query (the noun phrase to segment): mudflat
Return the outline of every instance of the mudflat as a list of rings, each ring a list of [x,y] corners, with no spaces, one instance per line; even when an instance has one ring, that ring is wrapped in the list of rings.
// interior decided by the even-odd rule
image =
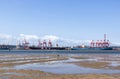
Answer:
[[[46,72],[40,69],[35,69],[35,70],[31,68],[25,69],[16,69],[13,67],[26,64],[42,63],[46,63],[49,62],[51,64],[52,61],[52,64],[56,62],[59,63],[63,64],[64,63],[69,63],[77,66],[86,68],[101,69],[105,69],[109,70],[111,69],[116,70],[120,70],[120,64],[119,59],[120,61],[120,55],[100,55],[96,54],[88,55],[87,54],[81,55],[75,55],[57,54],[41,54],[27,55],[11,54],[0,54],[0,79],[120,79],[120,73],[111,73],[113,74],[105,73],[100,73],[102,74],[94,73],[84,73],[70,74],[68,73],[64,74],[60,74],[48,72]],[[34,69],[34,66],[33,67]]]

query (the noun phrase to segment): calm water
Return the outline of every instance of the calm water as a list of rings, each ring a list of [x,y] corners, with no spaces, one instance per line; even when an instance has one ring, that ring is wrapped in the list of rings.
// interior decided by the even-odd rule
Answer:
[[[18,69],[32,70],[30,69],[35,70],[40,70],[45,72],[49,72],[59,74],[97,74],[95,73],[99,74],[103,74],[106,73],[107,74],[111,74],[120,73],[120,70],[112,70],[108,69],[110,70],[105,69],[101,69],[87,68],[78,66],[73,64],[63,63],[51,63],[53,64],[47,63],[36,63],[32,64],[29,64],[16,66],[13,68]]]
[[[96,50],[90,51],[84,50],[86,51],[82,50],[10,50],[12,51],[6,50],[0,50],[0,54],[120,54],[120,51],[110,50]]]
[[[97,74],[95,73],[100,74],[105,74],[103,73],[107,74],[111,74],[120,73],[120,70],[108,69],[96,69],[87,67],[79,66],[78,66],[74,64],[68,62],[84,61],[87,61],[83,59],[84,60],[79,59],[75,59],[71,58],[67,60],[63,60],[53,61],[47,62],[37,63],[27,64],[14,66],[14,69],[18,69],[19,71],[19,69],[32,70],[30,69],[34,70],[38,70],[46,72],[49,72],[57,74]],[[112,63],[111,65],[115,66],[119,66],[120,64]],[[90,60],[88,61],[93,61],[93,62],[96,60]]]

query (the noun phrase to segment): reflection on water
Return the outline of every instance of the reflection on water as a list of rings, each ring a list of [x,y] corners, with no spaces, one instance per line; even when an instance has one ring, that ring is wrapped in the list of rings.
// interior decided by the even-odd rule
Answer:
[[[109,74],[116,73],[120,73],[120,70],[111,70],[99,69],[87,68],[78,66],[74,64],[66,63],[65,63],[61,61],[62,62],[58,61],[59,62],[55,61],[56,62],[51,61],[53,62],[41,63],[27,64],[23,65],[19,65],[14,67],[16,69],[26,69],[31,70],[29,69],[35,70],[39,70],[43,71],[48,72],[59,74],[82,74],[87,73],[85,74],[90,73],[96,73],[103,74],[104,73]]]
[[[116,62],[117,61],[112,61],[110,65],[111,66],[116,67],[120,66],[120,63]]]
[[[16,75],[21,76],[25,76],[26,74],[19,73],[13,72],[9,72],[5,73],[2,74],[4,74],[8,75],[6,74],[11,75]],[[4,79],[5,79],[5,78],[4,77]]]

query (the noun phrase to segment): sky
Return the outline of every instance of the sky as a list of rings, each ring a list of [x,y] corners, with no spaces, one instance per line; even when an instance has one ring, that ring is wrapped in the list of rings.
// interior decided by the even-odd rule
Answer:
[[[0,39],[6,38],[7,39],[12,38],[12,37],[17,39],[24,36],[31,38],[35,38],[36,39],[40,37],[47,37],[55,39],[58,38],[70,40],[99,40],[103,39],[103,35],[107,33],[107,37],[111,42],[115,43],[120,44],[120,36],[119,38],[120,30],[119,32],[120,26],[120,0],[0,0]]]

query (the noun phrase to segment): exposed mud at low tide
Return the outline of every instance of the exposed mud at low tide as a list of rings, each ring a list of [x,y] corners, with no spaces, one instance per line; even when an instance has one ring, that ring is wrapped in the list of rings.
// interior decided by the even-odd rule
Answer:
[[[117,75],[120,75],[120,55],[108,54],[71,54],[36,54],[38,55],[34,54],[30,55],[24,54],[0,54],[0,79],[71,79],[69,78],[74,79],[97,79],[95,78],[100,79],[120,79],[120,77]]]

